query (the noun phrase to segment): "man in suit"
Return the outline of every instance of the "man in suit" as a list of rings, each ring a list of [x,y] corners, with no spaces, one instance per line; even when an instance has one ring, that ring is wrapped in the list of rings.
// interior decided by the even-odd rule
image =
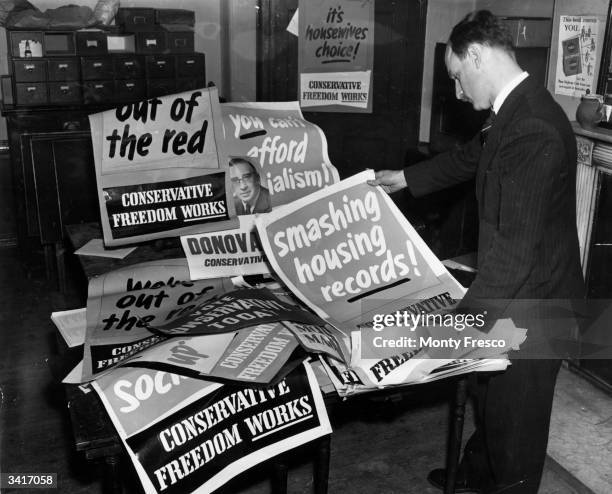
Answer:
[[[492,109],[486,127],[467,144],[405,169],[378,171],[373,183],[393,192],[407,187],[414,196],[419,196],[475,178],[479,218],[478,273],[457,310],[487,314],[488,329],[497,317],[511,317],[517,326],[528,328],[528,337],[520,352],[510,354],[512,364],[506,371],[475,383],[471,390],[476,401],[477,429],[466,445],[459,469],[456,492],[513,493],[537,493],[545,458],[553,394],[560,360],[552,354],[540,355],[537,350],[554,335],[543,308],[551,298],[564,303],[584,296],[584,285],[579,258],[575,206],[576,145],[571,126],[565,114],[545,88],[535,83],[516,63],[510,35],[501,22],[487,10],[470,13],[453,28],[447,47],[445,60],[449,76],[454,80],[457,98],[470,102],[476,110]],[[441,489],[445,485],[445,470],[437,469],[429,473],[430,482]]]
[[[260,182],[260,176],[254,165],[246,158],[239,157],[230,159],[229,165],[235,200],[235,207],[237,215],[243,215],[267,212],[271,210],[270,195],[268,189],[262,186]]]

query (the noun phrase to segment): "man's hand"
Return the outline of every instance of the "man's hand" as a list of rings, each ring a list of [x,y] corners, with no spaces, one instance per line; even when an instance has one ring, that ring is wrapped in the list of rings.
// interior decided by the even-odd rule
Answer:
[[[407,185],[403,170],[381,170],[375,172],[375,179],[368,181],[368,184],[375,186],[380,185],[388,193],[392,193],[400,190],[408,186]]]

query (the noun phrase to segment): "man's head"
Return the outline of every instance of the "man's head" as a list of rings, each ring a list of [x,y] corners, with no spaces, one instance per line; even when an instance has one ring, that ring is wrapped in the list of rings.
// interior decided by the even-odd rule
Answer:
[[[497,94],[507,82],[521,71],[516,61],[512,44],[512,38],[508,30],[500,20],[488,11],[482,10],[470,13],[454,27],[449,38],[445,58],[446,65],[449,75],[455,81],[455,89],[457,98],[471,103],[475,109],[480,110],[490,108]]]
[[[234,195],[247,204],[253,206],[260,189],[260,177],[255,167],[251,162],[244,158],[232,158],[229,163],[231,180],[233,187]]]

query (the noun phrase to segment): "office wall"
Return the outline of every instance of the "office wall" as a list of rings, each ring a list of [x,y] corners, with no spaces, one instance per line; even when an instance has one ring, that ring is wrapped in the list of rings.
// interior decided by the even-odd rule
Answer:
[[[594,75],[595,81],[597,81],[603,43],[603,38],[605,31],[605,22],[609,5],[609,0],[581,0],[579,3],[574,0],[556,0],[553,17],[553,34],[551,44],[551,49],[548,74],[548,89],[563,108],[570,119],[575,120],[576,109],[580,101],[580,98],[554,94],[557,61],[559,50],[558,51],[559,37],[559,20],[561,15],[596,15],[601,16],[602,21],[600,25],[601,41],[597,46],[596,57],[597,62]]]
[[[552,17],[555,0],[476,0],[476,9],[485,9],[489,10],[496,15],[502,16],[515,17],[523,16],[528,17]]]

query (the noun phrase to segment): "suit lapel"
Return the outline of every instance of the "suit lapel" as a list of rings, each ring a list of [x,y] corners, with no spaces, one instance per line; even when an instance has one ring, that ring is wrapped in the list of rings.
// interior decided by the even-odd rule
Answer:
[[[500,145],[502,137],[504,136],[523,94],[528,91],[530,77],[528,77],[515,88],[510,93],[502,105],[488,133],[486,143],[483,148],[480,158],[476,179],[476,194],[479,199],[482,198],[483,190],[485,182],[486,171],[490,169],[493,165],[493,159]]]

